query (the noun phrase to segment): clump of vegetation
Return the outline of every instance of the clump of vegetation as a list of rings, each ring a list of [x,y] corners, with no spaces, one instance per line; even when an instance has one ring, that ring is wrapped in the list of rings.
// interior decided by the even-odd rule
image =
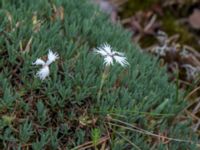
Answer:
[[[188,127],[188,121],[180,122],[176,117],[184,108],[186,103],[175,85],[169,84],[164,70],[159,68],[156,60],[147,55],[143,54],[138,51],[138,47],[131,44],[131,36],[119,26],[114,26],[108,21],[108,17],[101,13],[97,8],[93,6],[87,1],[81,2],[77,0],[54,0],[56,1],[42,0],[31,1],[21,0],[17,1],[11,0],[2,0],[0,3],[0,52],[1,56],[0,65],[0,112],[1,116],[0,121],[0,149],[31,149],[35,150],[50,149],[97,149],[101,148],[120,149],[196,149],[195,137]],[[129,66],[123,68],[116,64],[109,68],[109,75],[101,85],[102,75],[105,67],[101,58],[94,55],[93,49],[105,42],[110,43],[115,49],[126,53],[127,59]],[[44,61],[49,48],[58,53],[59,57],[55,62],[48,66],[51,71],[48,77],[43,80],[41,80],[35,76],[38,67],[31,64],[37,59],[41,57]],[[102,91],[98,99],[99,89]]]

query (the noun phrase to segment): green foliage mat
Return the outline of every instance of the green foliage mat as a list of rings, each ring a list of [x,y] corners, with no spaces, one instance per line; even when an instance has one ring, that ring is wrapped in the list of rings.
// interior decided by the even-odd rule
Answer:
[[[193,134],[189,128],[189,123],[185,121],[180,122],[176,116],[185,108],[185,102],[176,87],[168,83],[164,68],[160,69],[157,60],[140,52],[138,47],[131,44],[130,34],[119,26],[111,23],[106,15],[101,12],[89,2],[82,0],[1,0],[0,5],[0,114],[0,149],[31,149],[35,150],[50,149],[80,149],[84,147],[87,149],[99,149],[104,147],[115,150],[136,149],[148,150],[151,149],[166,149],[175,150],[196,149],[196,143],[179,141],[178,139],[195,141]],[[110,70],[108,77],[103,86],[101,98],[97,102],[97,97],[99,90],[102,74],[104,67],[102,59],[93,53],[92,49],[105,42],[107,42],[119,51],[125,52],[130,64],[126,69],[114,64]],[[58,53],[60,57],[57,61],[50,66],[50,76],[43,81],[39,80],[35,75],[39,68],[31,64],[39,57],[46,56],[49,48]],[[164,137],[175,138],[177,139],[169,139]]]

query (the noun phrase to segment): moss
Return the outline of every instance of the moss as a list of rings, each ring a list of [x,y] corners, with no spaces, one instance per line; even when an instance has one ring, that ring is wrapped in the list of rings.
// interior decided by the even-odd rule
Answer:
[[[136,12],[140,10],[146,10],[152,7],[154,4],[159,2],[161,0],[127,0],[129,1],[125,3],[123,7],[124,12],[123,10],[120,14],[120,16],[122,16],[124,18],[130,17],[131,16]]]
[[[160,17],[162,24],[162,29],[169,35],[179,34],[180,36],[179,43],[183,45],[186,44],[190,45],[195,48],[198,49],[200,48],[198,43],[197,42],[194,34],[190,32],[186,26],[182,25],[178,22],[177,18],[173,16],[174,15],[169,12],[166,12],[164,16],[161,19]]]

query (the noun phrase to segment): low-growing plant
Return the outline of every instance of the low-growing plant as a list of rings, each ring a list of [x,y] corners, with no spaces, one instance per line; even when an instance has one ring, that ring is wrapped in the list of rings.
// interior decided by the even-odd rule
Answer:
[[[189,124],[187,120],[180,120],[177,116],[186,106],[185,101],[175,85],[168,83],[168,79],[165,74],[165,70],[160,68],[157,60],[139,51],[139,46],[131,44],[131,35],[118,25],[114,25],[109,21],[108,16],[99,11],[97,7],[92,5],[90,1],[84,0],[37,0],[33,1],[23,0],[1,0],[0,5],[0,111],[1,116],[0,121],[0,149],[32,149],[36,150],[45,149],[91,149],[97,147],[111,149],[183,149],[197,149],[196,138],[189,128]],[[102,83],[102,73],[104,76],[106,67],[109,61],[106,58],[106,64],[104,64],[102,59],[96,55],[94,49],[100,45],[107,42],[117,51],[125,54],[128,67],[122,67],[117,64],[113,64],[109,69],[109,73]],[[55,62],[46,66],[45,62],[49,60],[48,51],[50,47],[57,56]],[[38,66],[34,65],[39,57],[44,63],[41,69],[46,69],[38,72]],[[122,59],[114,60],[122,63]],[[94,129],[101,131],[100,134]]]
[[[92,142],[96,150],[97,150],[97,146],[101,136],[100,133],[101,135],[100,131],[101,133],[100,129],[96,128],[92,130],[91,134]]]

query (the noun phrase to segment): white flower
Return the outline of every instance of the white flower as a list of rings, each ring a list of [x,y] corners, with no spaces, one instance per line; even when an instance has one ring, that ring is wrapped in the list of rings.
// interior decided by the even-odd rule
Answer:
[[[48,56],[48,60],[46,62],[43,60],[39,58],[33,63],[31,64],[36,65],[42,65],[42,68],[38,71],[36,75],[42,80],[43,80],[48,76],[49,76],[50,71],[49,69],[49,65],[57,59],[59,58],[58,54],[56,53],[54,53],[50,50],[49,49]]]
[[[114,64],[114,60],[118,63],[123,67],[125,67],[130,64],[127,62],[127,58],[125,57],[124,53],[119,52],[115,51],[113,51],[111,46],[108,44],[103,44],[103,45],[94,50],[97,54],[99,54],[104,57],[104,64],[107,66],[113,65]]]
[[[49,71],[49,66],[46,65],[44,66],[38,71],[36,75],[42,80],[44,80],[48,75],[49,77],[50,69]]]
[[[123,67],[125,67],[126,65],[130,65],[129,64],[126,59],[126,57],[118,55],[115,55],[114,58],[116,61],[117,62]]]
[[[107,66],[113,65],[113,58],[109,56],[105,56],[104,59],[104,64]]]
[[[45,62],[41,59],[40,58],[38,59],[33,63],[31,64],[36,65],[40,65],[44,66],[45,64]]]
[[[49,65],[57,59],[59,58],[58,54],[57,53],[53,53],[49,48],[48,57],[48,59],[46,63],[48,65]]]

